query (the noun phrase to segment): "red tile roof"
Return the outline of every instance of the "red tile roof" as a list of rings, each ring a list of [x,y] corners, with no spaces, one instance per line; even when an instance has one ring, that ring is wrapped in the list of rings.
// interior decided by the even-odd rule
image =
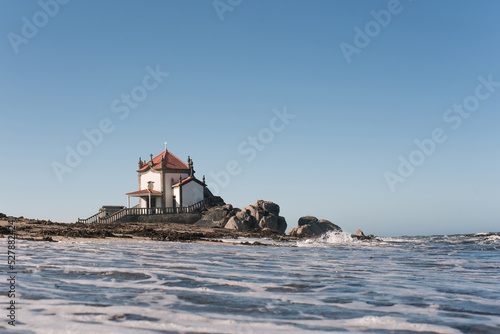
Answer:
[[[180,182],[176,182],[178,183],[172,185],[172,187],[179,186],[179,185],[183,185],[191,181],[194,181],[202,185],[204,185],[203,182],[199,181],[198,179],[193,176],[189,176],[188,178],[184,179]]]
[[[161,195],[162,193],[158,191],[146,189],[137,191],[134,192],[126,193],[126,195],[132,195],[130,196],[139,195],[148,195],[150,192],[153,195]]]
[[[167,150],[166,150],[157,156],[153,158],[153,169],[161,170],[162,166],[161,165],[161,160],[163,156],[164,161],[164,165],[166,169],[185,170],[189,171],[189,167],[177,157]],[[149,161],[146,162],[143,167],[138,170],[140,171],[146,171],[149,167]]]

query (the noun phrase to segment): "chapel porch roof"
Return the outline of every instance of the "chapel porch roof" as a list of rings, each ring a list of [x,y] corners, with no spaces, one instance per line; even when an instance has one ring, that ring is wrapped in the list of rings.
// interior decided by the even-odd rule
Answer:
[[[161,196],[162,194],[161,192],[153,190],[145,189],[137,191],[134,192],[126,193],[127,196],[136,197],[149,196],[150,193],[151,195],[152,196]]]

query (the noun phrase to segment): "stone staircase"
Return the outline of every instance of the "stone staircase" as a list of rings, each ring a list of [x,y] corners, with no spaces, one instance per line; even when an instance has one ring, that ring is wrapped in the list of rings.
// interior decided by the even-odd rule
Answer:
[[[95,223],[104,224],[116,222],[125,217],[130,216],[143,216],[154,215],[177,214],[193,213],[201,210],[207,207],[225,204],[221,197],[217,196],[212,196],[187,207],[170,207],[162,208],[158,207],[152,208],[141,208],[137,207],[129,208],[125,208],[114,213],[114,214],[105,216],[103,212],[97,213],[85,219],[78,218],[77,222],[90,224]]]

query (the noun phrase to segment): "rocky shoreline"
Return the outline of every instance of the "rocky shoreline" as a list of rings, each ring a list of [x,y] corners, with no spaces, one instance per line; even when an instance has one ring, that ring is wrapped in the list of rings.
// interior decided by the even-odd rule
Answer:
[[[259,200],[254,204],[241,209],[235,208],[229,204],[213,206],[192,214],[169,215],[164,217],[160,216],[143,216],[139,219],[129,218],[123,221],[105,224],[95,223],[91,224],[79,223],[59,223],[48,220],[29,219],[22,217],[13,217],[0,213],[0,235],[5,236],[10,234],[9,221],[14,223],[17,239],[37,241],[83,241],[87,240],[114,241],[168,241],[214,243],[227,239],[250,238],[265,238],[277,241],[291,241],[318,237],[329,231],[342,232],[340,227],[326,220],[320,220],[316,217],[306,216],[299,219],[298,226],[285,235],[287,224],[285,218],[279,215],[280,206],[272,202]],[[366,236],[359,230],[351,237],[363,240],[377,240],[372,235]]]
[[[16,238],[20,240],[43,241],[72,241],[95,240],[118,241],[178,241],[183,242],[206,241],[216,242],[221,239],[256,238],[267,238],[279,241],[293,240],[298,239],[285,236],[269,231],[252,230],[244,231],[236,231],[223,228],[202,227],[198,226],[174,223],[138,222],[103,224],[59,223],[48,220],[28,219],[21,217],[4,217],[0,222],[0,234],[4,237],[11,234],[8,221],[12,221],[15,228]]]

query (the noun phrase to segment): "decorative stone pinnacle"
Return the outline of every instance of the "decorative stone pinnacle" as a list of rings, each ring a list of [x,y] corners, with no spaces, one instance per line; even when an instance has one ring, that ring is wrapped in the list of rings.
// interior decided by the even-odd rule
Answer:
[[[193,177],[194,175],[194,173],[193,160],[189,157],[188,156],[189,162],[190,176]]]

